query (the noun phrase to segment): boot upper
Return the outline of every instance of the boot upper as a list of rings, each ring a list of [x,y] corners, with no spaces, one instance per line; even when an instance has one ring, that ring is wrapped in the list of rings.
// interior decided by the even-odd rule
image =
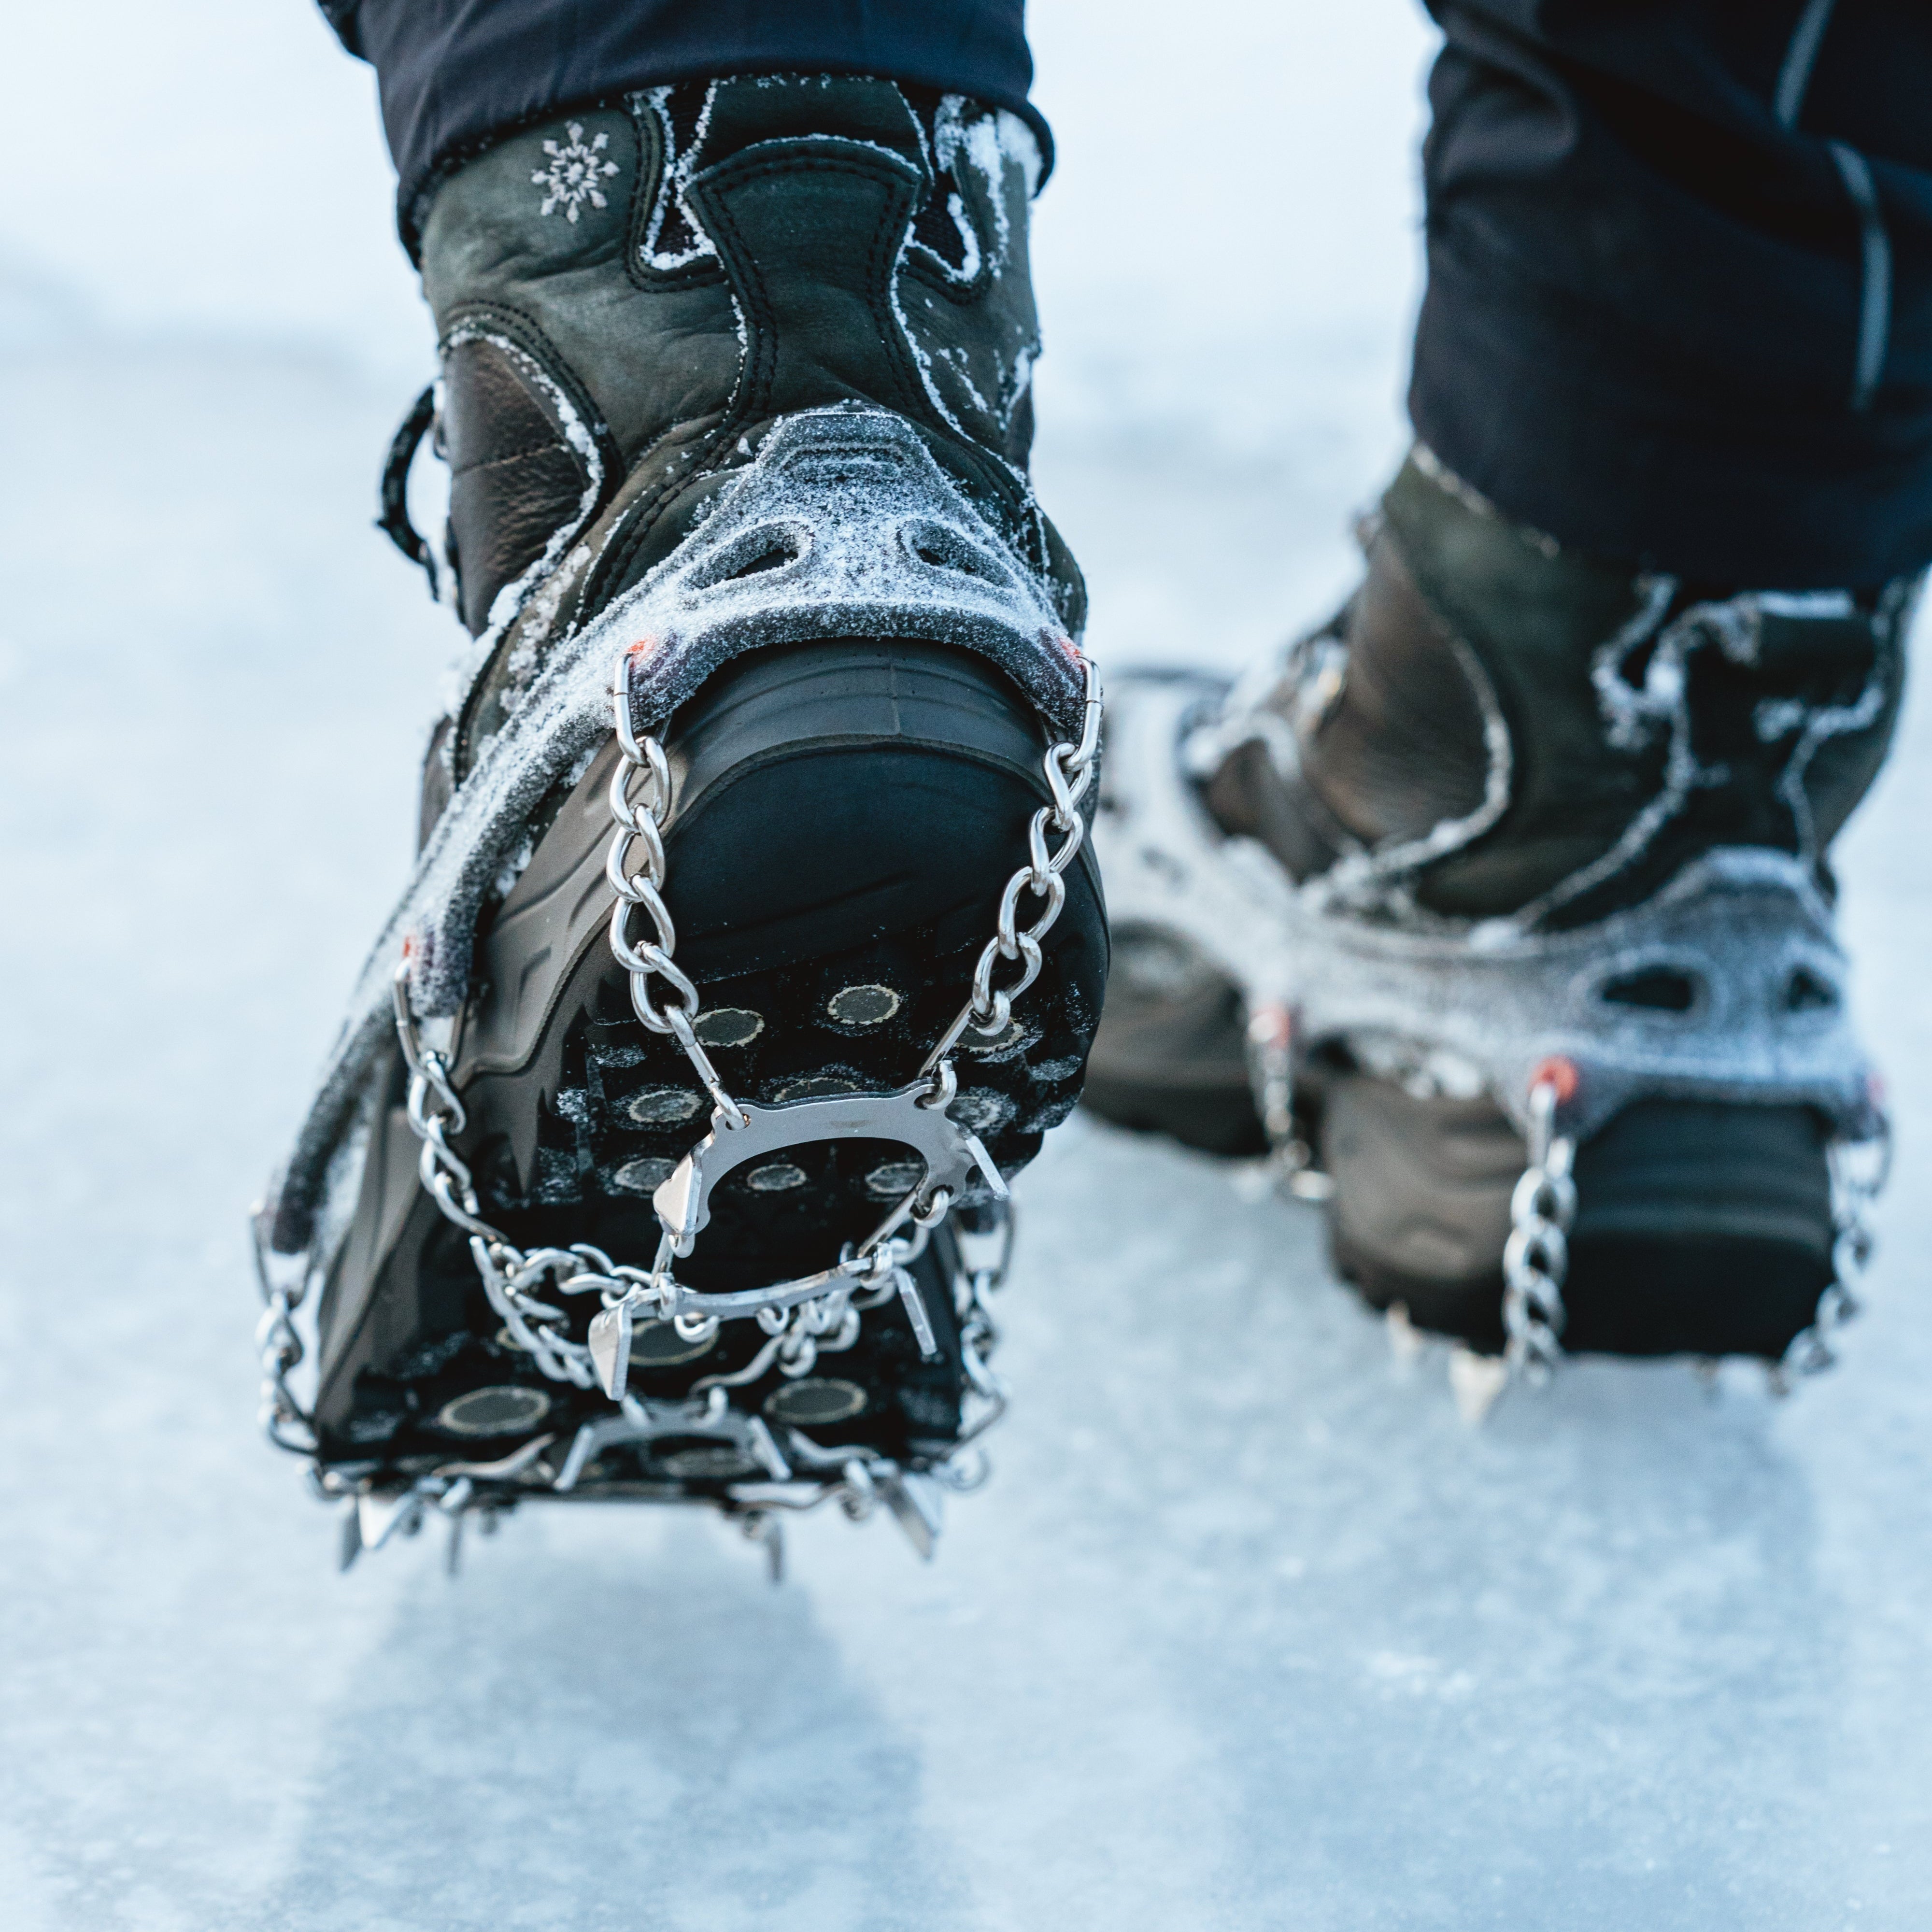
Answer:
[[[1024,471],[1032,431],[1029,384],[1039,337],[1026,257],[1027,208],[1039,166],[1032,136],[1017,117],[866,78],[766,76],[658,88],[507,138],[440,188],[424,228],[423,278],[442,345],[442,443],[452,471],[449,536],[464,620],[474,634],[494,628],[492,653],[460,718],[451,754],[458,778],[541,659],[544,640],[589,619],[669,554],[781,418],[853,400],[886,406],[913,424],[966,498],[1049,588],[1070,630],[1077,629],[1084,595],[1070,557],[1034,503]]]
[[[1585,924],[1649,897],[1696,856],[1718,847],[1756,846],[1796,855],[1828,890],[1827,848],[1876,774],[1894,728],[1903,683],[1902,642],[1916,584],[1785,596],[1636,574],[1580,555],[1507,519],[1419,450],[1396,477],[1369,531],[1365,582],[1334,622],[1291,650],[1281,673],[1230,733],[1239,742],[1209,782],[1210,803],[1223,825],[1262,839],[1298,880],[1333,874],[1361,902],[1400,915],[1561,928]]]

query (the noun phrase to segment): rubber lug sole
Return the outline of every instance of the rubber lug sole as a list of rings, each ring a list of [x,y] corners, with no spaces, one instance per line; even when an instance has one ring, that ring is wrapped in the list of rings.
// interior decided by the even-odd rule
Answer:
[[[664,736],[675,798],[664,839],[678,958],[704,996],[699,1034],[733,1095],[766,1102],[902,1086],[963,1003],[1008,876],[1024,860],[1029,818],[1048,797],[1040,766],[1047,739],[1033,707],[986,660],[938,644],[863,639],[774,647],[734,660],[674,718]],[[658,1238],[650,1193],[706,1129],[710,1105],[675,1043],[643,1028],[607,941],[609,746],[559,804],[479,940],[477,984],[452,1044],[457,1082],[470,1118],[458,1148],[476,1173],[487,1215],[522,1246],[589,1240],[619,1259],[648,1264]],[[500,1334],[462,1238],[418,1188],[399,1084],[375,1125],[360,1208],[325,1299],[320,1420],[330,1457],[490,1454],[530,1431],[538,1394],[546,1430],[611,1413],[601,1396],[546,1380]],[[1082,853],[1037,980],[1000,1039],[962,1043],[953,1115],[977,1133],[1004,1173],[1017,1172],[1075,1105],[1105,986],[1108,941],[1096,868]],[[915,1464],[957,1436],[964,1382],[946,1236],[918,1264],[939,1358],[923,1360],[904,1310],[890,1302],[865,1314],[858,1342],[794,1380],[770,1367],[732,1399],[828,1444],[859,1444]],[[700,1289],[746,1287],[807,1272],[868,1231],[918,1176],[905,1148],[856,1140],[801,1147],[728,1178],[682,1278]],[[633,1386],[667,1398],[749,1365],[766,1338],[749,1322],[728,1323],[700,1354],[656,1332],[634,1354]],[[744,1473],[699,1474],[704,1444],[614,1446],[595,1484],[716,1485]],[[508,1434],[458,1438],[466,1396],[502,1390]]]
[[[1196,1149],[1219,1155],[1246,1157],[1267,1151],[1267,1136],[1252,1098],[1244,1045],[1245,1018],[1239,989],[1217,975],[1199,975],[1166,997],[1140,989],[1120,962],[1136,958],[1136,948],[1122,943],[1125,935],[1116,938],[1116,971],[1106,1013],[1090,1060],[1082,1105],[1098,1116],[1129,1130],[1164,1134]]]

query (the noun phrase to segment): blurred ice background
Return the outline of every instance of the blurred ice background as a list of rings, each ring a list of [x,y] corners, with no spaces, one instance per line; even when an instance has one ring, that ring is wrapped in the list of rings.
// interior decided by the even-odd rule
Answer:
[[[1216,1165],[1074,1121],[1030,1174],[1003,1366],[1018,1391],[990,1492],[957,1507],[938,1564],[922,1570],[887,1526],[799,1525],[782,1590],[718,1527],[632,1513],[527,1510],[448,1585],[426,1539],[333,1576],[333,1525],[256,1438],[242,1210],[289,1132],[364,944],[406,868],[416,756],[449,640],[414,575],[368,529],[380,450],[433,346],[392,230],[372,84],[299,0],[105,4],[10,18],[0,164],[0,1898],[18,1932],[455,1932],[455,1928],[1912,1928],[1932,1912],[1932,1688],[1924,1146],[1930,904],[1916,830],[1932,812],[1931,718],[1915,702],[1901,757],[1846,848],[1867,1018],[1892,1070],[1904,1145],[1870,1308],[1836,1373],[1780,1406],[1740,1370],[1707,1393],[1685,1367],[1582,1366],[1472,1434],[1456,1420],[1436,1354],[1406,1372],[1323,1267],[1318,1225]],[[1414,147],[1430,35],[1407,0],[1204,0],[1192,7],[1035,0],[1040,98],[1061,146],[1034,236],[1048,350],[1040,383],[1042,490],[1088,566],[1102,659],[1238,661],[1346,586],[1348,524],[1400,449],[1403,347],[1418,286]]]

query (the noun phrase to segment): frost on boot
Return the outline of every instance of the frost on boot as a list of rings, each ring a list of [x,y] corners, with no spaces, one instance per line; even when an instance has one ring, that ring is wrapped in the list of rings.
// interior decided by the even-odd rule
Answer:
[[[1109,791],[1099,831],[1117,936],[1114,1000],[1096,1050],[1089,1098],[1115,1118],[1229,1144],[1261,1130],[1327,1177],[1336,1262],[1378,1306],[1402,1304],[1415,1323],[1532,1360],[1570,1351],[1782,1356],[1831,1312],[1856,1186],[1833,1185],[1834,1150],[1879,1133],[1867,1064],[1850,1023],[1827,850],[1882,763],[1896,716],[1912,584],[1865,593],[1744,592],[1617,572],[1508,522],[1419,449],[1367,529],[1366,580],[1337,619],[1232,692],[1196,680],[1118,690]],[[1223,1015],[1204,1064],[1245,1056],[1252,1078],[1209,1131],[1170,1106],[1153,1042],[1193,1027],[1215,987]],[[1522,1188],[1526,1133],[1574,1162],[1574,1187]],[[1181,953],[1193,974],[1186,1009],[1149,980],[1145,964]]]
[[[320,1289],[320,1368],[311,1421],[329,1485],[460,1507],[558,1492],[701,1497],[741,1515],[835,1497],[856,1515],[880,1501],[928,1548],[936,1491],[1004,1401],[986,1364],[1009,1178],[1074,1105],[1105,982],[1107,938],[1082,809],[1097,752],[1098,687],[1076,644],[1084,593],[1025,477],[1035,327],[1024,238],[1037,156],[1016,118],[873,80],[794,76],[664,88],[506,140],[442,184],[424,223],[422,270],[443,346],[436,435],[452,472],[448,532],[437,578],[476,639],[427,764],[417,870],[375,949],[267,1225]],[[398,442],[386,490],[392,532],[428,557],[401,514],[404,473],[428,410]]]

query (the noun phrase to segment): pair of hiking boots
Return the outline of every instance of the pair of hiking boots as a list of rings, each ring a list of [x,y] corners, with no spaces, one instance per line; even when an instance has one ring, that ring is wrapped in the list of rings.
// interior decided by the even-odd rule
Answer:
[[[270,1432],[314,1457],[326,1492],[354,1497],[350,1550],[418,1521],[556,1493],[704,1500],[748,1521],[832,1499],[857,1517],[882,1502],[929,1550],[940,1487],[978,1479],[972,1441],[1001,1408],[988,1302],[1011,1237],[1006,1185],[1076,1103],[1230,1154],[1270,1148],[1292,1186],[1330,1193],[1336,1262],[1373,1303],[1530,1369],[1568,1348],[1783,1356],[1838,1294],[1856,1194],[1832,1164],[1878,1130],[1832,934],[1825,849],[1880,763],[1896,710],[1910,586],[1786,598],[1618,573],[1510,524],[1418,449],[1368,532],[1366,580],[1337,620],[1234,689],[1186,674],[1120,680],[1110,692],[1105,782],[1079,573],[1027,482],[1036,324],[1025,250],[1039,153],[1016,116],[891,82],[771,76],[661,88],[507,137],[442,182],[423,225],[422,267],[443,364],[391,453],[383,519],[475,640],[425,763],[418,863],[370,962],[298,1144],[260,1217]],[[451,478],[441,555],[410,526],[404,494],[416,446],[432,431]],[[296,1306],[318,1292],[316,1393],[297,1400]]]

